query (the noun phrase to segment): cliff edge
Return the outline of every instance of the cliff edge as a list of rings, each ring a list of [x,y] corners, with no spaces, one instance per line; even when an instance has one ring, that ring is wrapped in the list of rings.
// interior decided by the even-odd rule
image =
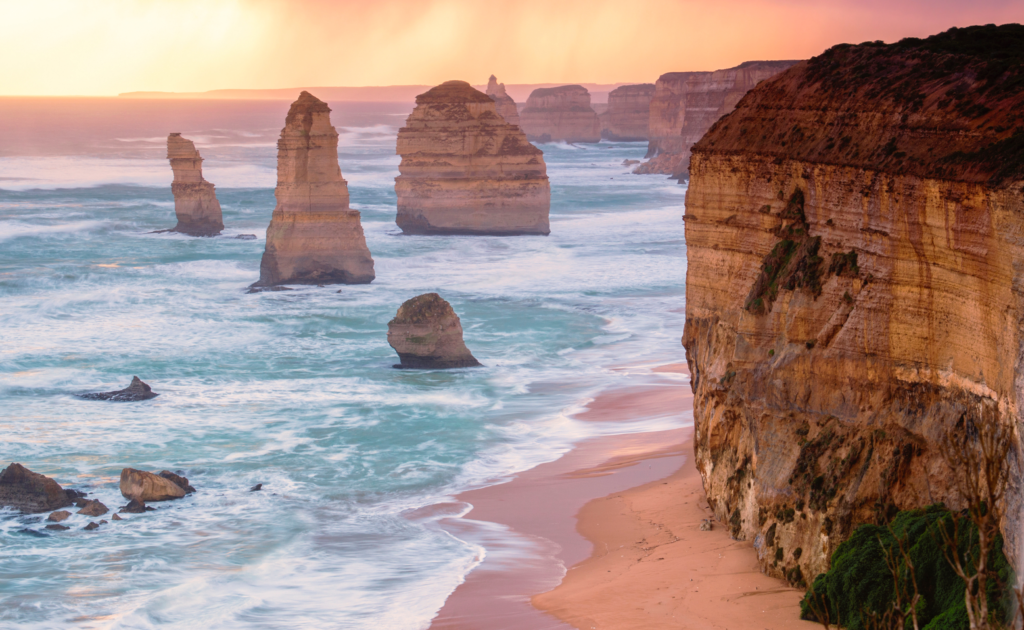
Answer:
[[[735,537],[752,541],[765,571],[800,585],[826,569],[831,552],[862,522],[883,522],[896,511],[942,501],[955,510],[962,506],[938,447],[941,439],[993,421],[1019,428],[1024,376],[1024,26],[958,28],[923,40],[837,46],[755,87],[693,147],[686,207],[687,279],[685,344],[695,398],[695,457],[710,504]],[[1018,549],[1021,507],[1019,473],[1014,474],[1004,530],[1009,550]]]

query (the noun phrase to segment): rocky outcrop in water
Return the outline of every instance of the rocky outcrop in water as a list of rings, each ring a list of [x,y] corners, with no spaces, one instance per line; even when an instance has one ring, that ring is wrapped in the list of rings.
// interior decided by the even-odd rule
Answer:
[[[347,183],[342,177],[337,155],[338,135],[330,120],[330,107],[304,90],[290,108],[278,144],[278,177],[275,195],[277,201],[267,233],[266,248],[260,266],[260,279],[253,287],[266,287],[284,284],[366,284],[374,279],[373,259],[367,247],[358,210],[350,209]]]
[[[183,498],[187,493],[186,489],[171,480],[156,474],[131,468],[124,468],[120,477],[120,492],[126,498],[140,502],[161,501]]]
[[[108,512],[108,507],[98,500],[92,500],[86,502],[78,512],[78,514],[82,514],[88,516],[102,516]]]
[[[962,507],[937,444],[950,432],[957,436],[990,422],[1019,426],[1024,374],[1024,26],[957,28],[924,41],[837,46],[756,87],[693,148],[685,215],[687,258],[685,346],[695,394],[695,456],[711,506],[735,537],[752,541],[765,571],[798,583],[825,571],[831,553],[859,522],[884,522],[897,511],[942,501],[955,510]],[[1021,476],[1014,472],[1004,532],[1009,550],[1020,548]]]
[[[407,234],[462,234],[495,235],[549,234],[550,189],[542,152],[529,143],[520,128],[506,122],[497,112],[495,103],[491,98],[462,81],[449,81],[417,97],[417,105],[398,134],[397,151],[402,158],[395,187],[398,199],[396,223]]]
[[[638,84],[618,87],[610,92],[606,112],[600,114],[602,138],[614,141],[648,141],[648,130],[650,115],[650,104],[655,92],[655,84]]]
[[[690,149],[711,127],[716,121],[733,110],[742,97],[757,84],[793,66],[797,61],[750,61],[733,68],[711,72],[680,72],[663,74],[657,81],[649,110],[649,144],[646,157],[650,159],[633,172],[643,174],[660,173],[683,179],[687,179],[690,157]]]
[[[214,185],[202,178],[202,158],[191,140],[181,137],[181,133],[171,133],[167,140],[167,157],[170,162],[174,177],[171,187],[175,202],[175,211],[178,222],[172,231],[200,237],[217,236],[224,228],[221,207],[216,197]]]
[[[150,386],[140,380],[137,376],[133,376],[131,383],[126,389],[114,391],[80,394],[79,397],[90,400],[100,400],[116,402],[132,402],[146,400],[157,397],[159,394],[153,392]]]
[[[533,91],[520,114],[521,126],[530,141],[541,142],[597,143],[601,138],[601,126],[597,115],[591,106],[590,95],[586,88],[578,85],[568,85],[552,88],[540,88]]]
[[[480,366],[465,344],[460,319],[448,302],[435,293],[428,293],[411,299],[402,304],[395,317],[388,324],[388,342],[398,354],[401,362],[396,368],[422,369],[444,369]]]
[[[53,479],[31,471],[17,463],[12,463],[0,473],[0,507],[8,507],[27,513],[49,512],[70,506],[72,501],[65,490]]]
[[[508,124],[520,126],[520,119],[517,106],[513,99],[507,94],[503,83],[498,83],[495,76],[491,74],[486,90],[486,94],[495,102],[497,111]]]

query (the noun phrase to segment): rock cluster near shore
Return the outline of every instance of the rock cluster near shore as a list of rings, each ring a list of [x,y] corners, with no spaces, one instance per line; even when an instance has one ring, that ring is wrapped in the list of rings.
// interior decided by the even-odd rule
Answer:
[[[17,463],[12,463],[0,473],[0,507],[9,507],[26,513],[48,512],[73,505],[73,497],[51,478],[31,471]]]
[[[687,179],[691,146],[701,139],[717,120],[732,111],[747,92],[759,83],[793,66],[797,61],[750,61],[733,68],[709,72],[675,72],[662,75],[656,83],[649,110],[649,144],[646,157],[650,159],[633,172],[644,174],[656,173],[667,174],[679,179]]]
[[[396,223],[407,234],[470,234],[495,235],[549,234],[550,188],[542,152],[528,142],[522,131],[499,115],[492,98],[461,81],[449,81],[417,97],[417,105],[397,135],[397,152],[402,158],[395,186],[398,199]]]
[[[214,185],[203,178],[202,171],[202,158],[191,140],[182,137],[180,133],[170,133],[167,139],[167,157],[170,162],[174,177],[171,186],[174,198],[177,224],[171,231],[199,237],[217,236],[224,228],[221,207],[216,197]]]
[[[601,125],[597,114],[591,106],[591,98],[587,89],[578,85],[568,85],[552,88],[540,88],[533,91],[520,114],[521,126],[530,141],[543,142],[596,143],[601,140]]]
[[[614,141],[646,141],[649,137],[650,104],[655,92],[655,84],[640,84],[621,86],[610,92],[606,111],[600,115],[602,138]]]
[[[375,278],[373,261],[365,240],[359,212],[350,208],[347,183],[342,177],[337,154],[338,135],[330,120],[330,107],[304,90],[290,108],[278,144],[278,177],[275,195],[277,201],[267,233],[266,248],[260,266],[260,279],[253,287],[268,287],[284,284],[364,284]]]
[[[513,99],[507,94],[503,83],[498,83],[495,76],[491,75],[486,89],[486,93],[495,103],[497,111],[508,124],[520,126],[520,119],[517,106]]]
[[[411,299],[403,303],[396,315],[388,324],[388,342],[398,354],[401,362],[396,368],[419,369],[444,369],[480,366],[464,343],[461,321],[448,302],[435,293],[428,293]]]
[[[1024,152],[1024,65],[1005,61],[1024,57],[1024,26],[958,28],[924,40],[837,46],[757,86],[693,148],[685,217],[687,257],[685,346],[695,394],[695,456],[710,504],[735,537],[752,541],[765,571],[799,585],[827,569],[831,553],[860,523],[885,521],[894,511],[943,502],[956,511],[962,506],[938,445],[944,437],[996,422],[1020,427],[1024,306]],[[1022,476],[1014,468],[1003,530],[1008,550],[1020,548]]]

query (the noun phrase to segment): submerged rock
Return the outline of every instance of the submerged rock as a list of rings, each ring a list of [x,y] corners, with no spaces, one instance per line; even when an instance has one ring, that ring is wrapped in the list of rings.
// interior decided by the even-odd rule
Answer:
[[[249,492],[254,492],[261,491],[263,483],[259,483],[250,488]]]
[[[171,133],[167,140],[167,154],[174,176],[171,186],[175,202],[175,211],[178,221],[173,231],[195,236],[208,237],[217,235],[224,229],[221,207],[216,197],[214,185],[203,178],[201,165],[203,161],[193,142],[182,137],[180,133]]]
[[[136,499],[131,499],[127,505],[122,507],[119,511],[121,513],[132,513],[137,514],[156,510],[153,507],[146,506],[144,502]],[[118,518],[115,520],[123,520]]]
[[[569,85],[552,88],[540,88],[533,91],[529,97],[520,115],[521,125],[529,140],[539,142],[598,143],[601,139],[601,125],[597,114],[591,106],[591,98],[587,89],[578,85]]]
[[[504,83],[498,83],[495,76],[491,75],[486,89],[486,93],[495,103],[497,112],[508,124],[520,126],[520,119],[517,106],[513,99],[507,94]]]
[[[56,524],[49,524],[44,527],[48,530],[63,531],[70,529],[70,527],[64,525]]]
[[[116,513],[114,513],[111,518],[112,521],[116,521],[125,520]]]
[[[89,531],[94,530],[99,528],[100,526],[98,523],[94,522],[90,522],[90,523],[86,525],[83,529]]]
[[[31,471],[17,463],[12,463],[0,473],[0,507],[10,507],[25,513],[49,512],[72,505],[66,493],[57,482],[50,478]]]
[[[416,97],[417,105],[398,134],[396,150],[402,159],[395,182],[397,197],[396,224],[407,234],[425,234],[520,235],[549,233],[550,188],[542,152],[528,142],[524,133],[499,115],[491,98],[462,81],[449,81]]]
[[[156,397],[160,394],[153,392],[150,386],[142,381],[136,376],[134,376],[129,386],[122,390],[106,392],[80,394],[78,397],[89,400],[102,400],[116,402],[130,402],[148,400]]]
[[[283,284],[365,284],[375,278],[373,260],[367,246],[358,211],[349,208],[349,192],[338,163],[338,133],[331,124],[329,106],[304,90],[290,108],[278,144],[278,178],[275,193],[277,201],[267,233],[266,244],[260,267],[260,279],[252,287],[265,287]]]
[[[449,304],[436,293],[428,293],[411,299],[402,304],[395,317],[388,324],[388,342],[398,354],[401,362],[396,368],[419,369],[445,369],[481,366],[464,343],[460,319]]]
[[[170,480],[156,474],[131,468],[124,468],[120,477],[120,492],[126,498],[143,502],[152,501],[162,501],[183,498],[186,494],[186,490]]]
[[[60,522],[65,520],[71,516],[71,512],[64,510],[59,510],[51,513],[47,518],[48,521],[56,522]]]
[[[97,500],[90,500],[79,510],[78,514],[82,514],[88,516],[101,516],[107,513],[109,510],[104,504]]]

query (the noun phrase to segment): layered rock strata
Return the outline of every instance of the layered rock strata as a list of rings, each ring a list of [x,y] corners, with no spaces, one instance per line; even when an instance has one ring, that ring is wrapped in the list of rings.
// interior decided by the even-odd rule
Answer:
[[[202,158],[191,140],[181,137],[181,133],[170,133],[167,139],[167,156],[173,172],[173,179],[171,187],[175,202],[175,211],[178,223],[172,231],[200,237],[217,236],[224,228],[221,207],[216,197],[214,185],[203,178],[202,171]]]
[[[267,233],[266,247],[260,266],[260,279],[253,287],[267,287],[284,284],[368,284],[375,278],[373,260],[367,246],[358,211],[350,208],[347,183],[342,177],[337,154],[338,134],[330,121],[330,107],[304,90],[290,108],[278,144],[278,177],[275,195],[277,201]]]
[[[464,343],[461,321],[448,302],[435,293],[428,293],[411,299],[403,303],[396,315],[388,324],[388,343],[398,353],[401,363],[393,367],[411,369],[444,369],[480,366]]]
[[[133,402],[147,400],[157,397],[159,394],[152,391],[151,387],[134,375],[131,384],[126,388],[121,390],[106,392],[100,392],[80,394],[79,397],[89,400],[100,400],[116,402]]]
[[[407,234],[459,234],[494,235],[549,234],[550,189],[542,152],[528,142],[523,132],[500,116],[491,98],[462,81],[449,81],[417,97],[417,106],[398,133],[397,152],[402,158],[395,187],[398,199],[396,223]]]
[[[649,143],[646,158],[650,159],[633,172],[642,174],[668,174],[678,179],[687,179],[691,148],[711,127],[719,119],[733,110],[742,97],[757,84],[793,66],[796,61],[750,61],[733,68],[709,72],[680,72],[664,74],[657,80],[649,111]]]
[[[586,88],[578,85],[568,85],[552,88],[539,88],[532,92],[520,114],[521,126],[530,141],[541,142],[597,143],[601,138],[601,127],[599,118],[591,106],[590,95]]]
[[[17,463],[12,463],[0,472],[0,507],[9,507],[25,513],[47,512],[70,506],[73,502],[69,494],[53,479],[31,471]]]
[[[520,119],[517,106],[513,99],[507,94],[503,83],[498,83],[495,76],[491,74],[486,90],[486,94],[495,102],[497,111],[508,124],[520,126]]]
[[[610,92],[606,112],[599,114],[602,138],[614,141],[647,141],[650,115],[650,106],[655,90],[655,84],[638,84],[618,87]]]
[[[925,40],[836,47],[756,87],[694,147],[686,203],[687,279],[685,345],[695,398],[695,457],[711,507],[736,538],[752,541],[765,571],[801,584],[825,570],[831,553],[861,522],[883,522],[897,511],[942,501],[955,510],[964,506],[951,486],[955,474],[938,452],[943,436],[970,433],[992,422],[1019,429],[1024,378],[1024,26],[988,27],[954,30]],[[1015,468],[1004,530],[1008,551],[1020,548],[1020,471]]]

